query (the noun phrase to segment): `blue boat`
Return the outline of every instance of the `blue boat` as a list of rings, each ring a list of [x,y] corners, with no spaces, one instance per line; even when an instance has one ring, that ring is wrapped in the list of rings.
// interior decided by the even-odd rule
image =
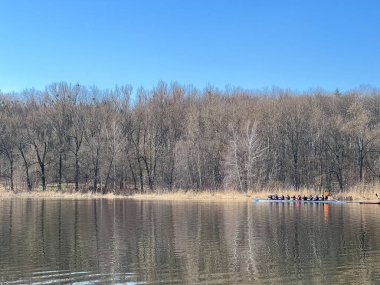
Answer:
[[[332,200],[291,200],[284,199],[284,200],[265,199],[259,198],[252,198],[252,201],[255,202],[262,203],[260,202],[279,203],[309,203],[328,204],[336,204],[345,203],[344,201]]]

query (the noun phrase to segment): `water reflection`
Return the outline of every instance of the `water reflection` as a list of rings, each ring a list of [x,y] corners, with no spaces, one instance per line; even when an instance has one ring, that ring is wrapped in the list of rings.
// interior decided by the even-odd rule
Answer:
[[[15,199],[0,202],[0,282],[35,283],[57,281],[66,283],[85,282],[92,283],[163,282],[167,284],[188,283],[239,283],[286,282],[291,283],[307,280],[316,283],[380,283],[380,230],[378,226],[380,207],[357,205],[260,204],[242,203],[153,202],[118,200],[100,200],[52,201]]]

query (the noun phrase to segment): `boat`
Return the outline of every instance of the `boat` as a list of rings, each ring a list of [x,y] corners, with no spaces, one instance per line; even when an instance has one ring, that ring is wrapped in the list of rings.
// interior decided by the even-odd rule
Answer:
[[[359,204],[380,204],[380,201],[359,201]]]
[[[345,203],[344,201],[334,200],[291,200],[284,199],[284,200],[265,199],[259,198],[252,198],[253,202],[257,202],[259,203],[263,202],[276,203],[308,203],[327,204],[336,204]]]

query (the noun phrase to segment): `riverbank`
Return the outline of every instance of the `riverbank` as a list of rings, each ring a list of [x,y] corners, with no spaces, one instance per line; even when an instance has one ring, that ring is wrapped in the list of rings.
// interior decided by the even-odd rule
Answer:
[[[192,191],[178,191],[172,192],[160,191],[157,193],[151,193],[135,194],[129,197],[130,199],[141,200],[181,200],[188,201],[186,200],[203,201],[222,201],[231,202],[235,201],[237,202],[246,201],[250,201],[253,196],[252,193],[244,193],[231,190],[227,191],[198,191],[200,192]]]
[[[0,200],[5,199],[17,198],[30,199],[67,199],[71,200],[96,199],[122,199],[168,201],[172,200],[185,201],[215,201],[236,202],[251,201],[252,197],[261,198],[265,198],[270,194],[276,193],[280,195],[282,194],[291,196],[296,195],[313,195],[313,196],[322,194],[320,192],[312,189],[301,189],[297,191],[293,189],[265,189],[261,191],[244,193],[232,190],[218,191],[189,191],[179,190],[172,192],[164,191],[160,190],[154,193],[137,193],[130,195],[118,195],[111,193],[106,194],[73,192],[44,191],[22,192],[15,193],[7,191],[3,188],[0,188]],[[331,199],[351,201],[361,201],[377,199],[376,193],[380,193],[380,187],[372,187],[370,188],[359,188],[351,189],[348,191],[335,193],[330,196]]]
[[[181,200],[186,201],[190,200],[197,201],[247,201],[251,199],[252,195],[235,191],[224,191],[220,192],[204,191],[200,192],[190,191],[181,191],[169,192],[159,191],[156,193],[144,193],[142,194],[138,193],[130,195],[118,195],[111,193],[106,194],[90,193],[79,193],[75,192],[71,193],[67,192],[47,191],[21,192],[15,193],[7,191],[0,191],[0,200],[5,199],[17,198],[24,199],[66,199],[70,200],[97,199],[121,199],[144,200],[160,200],[165,201],[176,200],[180,201]]]
[[[4,192],[0,191],[0,200],[5,199],[10,199],[14,198],[23,199],[65,199],[72,200],[95,199],[122,199],[128,197],[124,196],[109,194],[101,195],[103,194],[85,193],[73,193],[49,191],[41,192],[43,191],[33,192],[20,192],[16,193],[10,192]]]

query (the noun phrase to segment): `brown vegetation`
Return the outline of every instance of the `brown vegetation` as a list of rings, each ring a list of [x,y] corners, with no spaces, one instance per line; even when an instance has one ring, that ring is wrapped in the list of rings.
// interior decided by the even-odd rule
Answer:
[[[170,86],[162,83],[151,90],[139,89],[134,93],[130,87],[115,88],[106,91],[63,83],[48,86],[45,91],[28,90],[20,94],[0,94],[0,182],[8,191],[46,191],[52,184],[57,191],[89,192],[105,194],[110,193],[126,195],[133,194],[155,193],[160,189],[170,192],[181,189],[214,193],[228,188],[244,194],[269,189],[311,189],[317,193],[326,190],[332,193],[345,192],[358,186],[373,188],[380,180],[380,92],[375,89],[357,89],[345,93],[335,92],[313,91],[301,93],[286,90],[250,91],[235,89],[222,91],[209,87],[202,91],[174,84]]]

